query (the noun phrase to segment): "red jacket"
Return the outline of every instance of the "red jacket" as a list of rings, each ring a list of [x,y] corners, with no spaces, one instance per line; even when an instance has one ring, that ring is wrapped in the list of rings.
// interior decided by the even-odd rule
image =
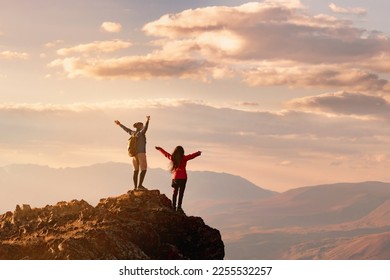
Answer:
[[[185,154],[181,161],[179,167],[174,170],[173,173],[173,179],[187,179],[186,165],[188,160],[190,160],[200,155],[202,153],[199,151],[192,154],[186,155]],[[163,148],[159,148],[158,150],[166,157],[170,160],[172,160],[172,155],[164,150]]]

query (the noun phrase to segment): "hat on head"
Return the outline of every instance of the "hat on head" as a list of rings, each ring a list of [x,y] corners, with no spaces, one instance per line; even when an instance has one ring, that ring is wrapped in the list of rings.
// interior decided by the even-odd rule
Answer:
[[[139,126],[143,126],[143,123],[141,122],[137,122],[133,124],[134,129],[135,128],[138,128]]]

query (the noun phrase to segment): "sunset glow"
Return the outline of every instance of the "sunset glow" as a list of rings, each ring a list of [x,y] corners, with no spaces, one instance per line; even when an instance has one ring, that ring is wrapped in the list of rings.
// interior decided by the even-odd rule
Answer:
[[[1,166],[21,163],[47,165],[53,167],[81,166],[105,162],[130,162],[125,150],[126,139],[113,123],[117,118],[127,125],[151,116],[148,134],[148,160],[151,167],[166,168],[166,163],[152,147],[163,146],[170,150],[181,144],[188,150],[203,150],[202,158],[191,165],[191,169],[224,172],[242,176],[259,186],[278,191],[312,184],[365,181],[390,181],[390,126],[390,75],[390,19],[385,13],[390,7],[389,1],[278,1],[274,0],[256,1],[225,0],[221,1],[158,1],[154,0],[136,1],[0,1],[0,132]]]

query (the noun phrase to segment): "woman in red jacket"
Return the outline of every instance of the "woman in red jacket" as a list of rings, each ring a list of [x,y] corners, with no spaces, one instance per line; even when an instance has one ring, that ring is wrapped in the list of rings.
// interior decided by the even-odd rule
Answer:
[[[172,187],[174,188],[172,200],[173,208],[178,211],[182,211],[181,207],[187,180],[187,176],[186,167],[187,161],[201,155],[201,151],[196,152],[192,154],[186,155],[184,154],[184,150],[182,146],[177,146],[171,155],[162,148],[160,147],[154,147],[158,150],[166,157],[171,161],[171,171],[173,175],[172,178]],[[177,196],[179,193],[177,208],[176,207]]]

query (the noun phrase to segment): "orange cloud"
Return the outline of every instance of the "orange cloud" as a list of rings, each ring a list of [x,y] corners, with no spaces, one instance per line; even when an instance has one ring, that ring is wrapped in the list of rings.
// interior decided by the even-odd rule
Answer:
[[[329,6],[330,10],[335,13],[344,14],[364,15],[367,13],[367,10],[363,8],[357,7],[350,8],[352,7],[347,8],[341,7],[333,3],[332,2]]]
[[[114,52],[123,49],[129,48],[132,44],[132,43],[119,40],[115,40],[113,41],[96,41],[91,43],[85,44],[81,44],[73,47],[67,48],[62,48],[57,51],[57,54],[63,56],[80,53],[81,54],[89,54],[95,52]]]
[[[213,79],[222,79],[234,77],[243,78],[246,83],[252,86],[270,86],[279,85],[295,87],[318,87],[350,90],[366,92],[388,92],[390,87],[387,79],[380,77],[378,73],[390,73],[390,41],[388,37],[378,32],[365,30],[354,26],[353,22],[344,20],[328,15],[310,15],[300,1],[274,1],[268,0],[263,2],[252,2],[233,7],[217,6],[185,10],[179,13],[163,15],[158,19],[145,25],[142,30],[148,35],[158,38],[150,43],[154,50],[141,55],[127,55],[117,58],[108,58],[94,57],[96,52],[110,52],[129,47],[131,43],[119,41],[95,42],[58,50],[58,55],[71,57],[61,58],[50,64],[62,66],[68,77],[84,76],[105,79],[119,79],[187,78],[207,82]]]
[[[122,57],[117,59],[104,60],[94,59],[69,58],[54,60],[49,66],[53,67],[58,66],[62,66],[65,72],[71,79],[80,76],[84,76],[94,78],[112,78],[110,79],[120,78],[136,80],[158,78],[170,78],[174,77],[181,78],[188,78],[207,82],[208,78],[213,76],[213,65],[205,61],[186,59],[171,59],[152,55],[147,57],[139,56]]]
[[[9,60],[16,59],[22,59],[24,60],[29,58],[29,55],[27,53],[23,52],[6,51],[2,51],[1,53],[0,51],[0,59],[5,59]]]
[[[122,135],[113,122],[116,119],[131,121],[140,120],[147,113],[152,116],[153,128],[148,132],[151,138],[169,147],[174,147],[179,142],[191,146],[201,147],[206,154],[201,166],[214,170],[222,161],[231,167],[223,170],[229,172],[237,171],[237,162],[243,162],[243,169],[253,167],[252,178],[257,178],[259,171],[259,162],[266,162],[261,167],[261,181],[266,175],[274,185],[286,184],[291,187],[287,174],[294,168],[301,184],[307,177],[307,166],[319,173],[315,180],[323,181],[329,177],[329,173],[323,174],[319,170],[332,170],[328,168],[341,160],[348,166],[361,164],[366,155],[372,155],[368,169],[382,167],[380,174],[388,174],[387,167],[390,157],[386,151],[389,144],[389,133],[388,120],[358,118],[345,114],[336,114],[332,116],[310,112],[306,109],[277,112],[257,112],[214,107],[187,100],[128,100],[105,103],[60,105],[52,104],[0,104],[0,116],[4,121],[0,123],[0,131],[3,135],[2,142],[3,162],[9,160],[15,163],[16,156],[20,154],[20,160],[43,164],[78,165],[82,163],[126,160]],[[345,179],[356,174],[358,170],[347,167],[344,171]],[[344,100],[345,107],[354,97],[346,95],[337,97]],[[167,124],[174,123],[175,138],[171,133],[167,133]],[[101,137],[102,125],[109,136]],[[268,175],[271,166],[278,167]],[[322,104],[327,103],[323,99],[316,102]],[[232,151],[231,147],[239,147],[238,151]],[[363,176],[365,169],[359,169]],[[281,163],[285,168],[279,168]],[[361,106],[367,103],[362,101]],[[151,151],[150,156],[155,157]]]
[[[363,119],[375,119],[377,120],[390,119],[390,103],[385,97],[375,96],[359,93],[343,92],[330,93],[291,100],[286,104],[288,109],[290,109],[308,112],[318,112],[326,114],[330,114],[339,115],[360,117]]]
[[[299,1],[264,1],[264,3],[254,2],[247,3],[240,6],[233,7],[221,6],[217,6],[186,10],[176,14],[170,14],[164,15],[159,19],[145,25],[143,29],[149,35],[169,37],[171,38],[195,36],[204,32],[227,29],[230,30],[240,27],[254,26],[259,23],[270,21],[283,21],[287,19],[291,16],[291,10],[301,9],[302,7]]]
[[[122,25],[120,23],[112,22],[103,22],[101,25],[101,30],[106,32],[113,33],[119,33],[122,29]]]
[[[347,89],[352,90],[368,92],[376,92],[380,91],[387,92],[389,81],[381,78],[376,74],[367,71],[362,69],[351,68],[350,66],[342,65],[337,66],[331,65],[294,65],[283,63],[274,62],[273,64],[268,65],[247,71],[244,75],[244,79],[250,86],[281,86],[281,85],[293,87],[314,87]]]

